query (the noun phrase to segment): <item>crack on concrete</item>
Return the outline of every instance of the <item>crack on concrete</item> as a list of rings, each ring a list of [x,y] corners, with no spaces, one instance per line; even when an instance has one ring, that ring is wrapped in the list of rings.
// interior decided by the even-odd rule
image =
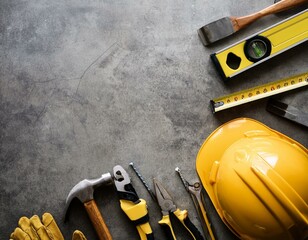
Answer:
[[[79,87],[83,78],[85,75],[94,64],[112,48],[117,45],[118,46],[119,46],[117,42],[116,42],[111,45],[100,55],[93,61],[88,66],[84,71],[80,77],[79,78],[79,82],[75,93],[77,94],[79,89]]]
[[[38,84],[42,83],[42,84],[51,82],[59,80],[61,81],[62,80],[77,80],[80,78],[76,77],[74,78],[55,78],[49,79],[42,81],[33,81],[34,83],[38,83]]]
[[[43,108],[37,115],[37,117],[33,125],[35,125],[43,115],[46,109],[47,105],[47,102],[43,107]]]
[[[87,66],[83,72],[80,77],[65,78],[67,77],[57,78],[47,79],[43,81],[32,81],[36,84],[42,84],[51,82],[56,81],[73,80],[79,80],[78,85],[76,89],[75,94],[77,94],[82,80],[86,74],[93,65],[98,62],[98,60],[102,57],[111,49],[115,46],[119,46],[117,47],[122,48],[117,44],[119,43],[115,42],[112,44],[101,54]]]

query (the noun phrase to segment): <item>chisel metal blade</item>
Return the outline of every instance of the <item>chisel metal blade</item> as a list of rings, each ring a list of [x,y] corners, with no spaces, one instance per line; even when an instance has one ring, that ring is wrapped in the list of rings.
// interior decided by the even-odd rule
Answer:
[[[293,106],[287,104],[274,99],[269,99],[268,103],[267,104],[266,110],[277,115],[285,118],[302,125],[308,127],[308,113],[302,111]]]

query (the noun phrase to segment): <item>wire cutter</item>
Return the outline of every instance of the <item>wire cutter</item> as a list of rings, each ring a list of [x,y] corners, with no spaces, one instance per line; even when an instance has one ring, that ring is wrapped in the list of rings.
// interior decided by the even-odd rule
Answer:
[[[141,240],[154,240],[154,236],[151,227],[149,223],[149,217],[146,202],[144,199],[140,199],[131,183],[129,176],[122,166],[118,165],[113,168],[114,181],[118,196],[120,200],[120,204],[121,208],[132,222],[133,222],[136,227],[139,234]]]
[[[162,211],[162,215],[163,215],[162,219],[158,222],[161,226],[163,226],[166,233],[168,237],[168,240],[176,240],[175,234],[172,225],[170,218],[170,213],[172,213],[181,223],[189,233],[192,237],[195,240],[204,240],[204,239],[200,232],[190,220],[188,217],[188,213],[187,210],[180,210],[174,203],[170,195],[169,194],[160,182],[154,178],[153,180],[157,199],[157,201]]]

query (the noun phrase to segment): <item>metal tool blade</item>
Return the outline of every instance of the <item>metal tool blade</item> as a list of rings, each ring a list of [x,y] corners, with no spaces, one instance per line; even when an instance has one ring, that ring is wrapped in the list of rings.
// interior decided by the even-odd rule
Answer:
[[[135,166],[135,165],[132,161],[129,165],[131,166],[133,170],[141,181],[149,193],[151,197],[154,201],[157,201],[155,194],[153,192],[146,182],[142,175],[141,174]]]
[[[141,201],[140,200],[139,197],[131,183],[130,177],[129,176],[122,166],[118,165],[113,168],[114,181],[115,185],[118,194],[121,200],[122,199],[123,199],[131,201],[136,203]]]
[[[163,186],[158,180],[154,178],[153,180],[156,196],[158,203],[161,208],[163,215],[167,215],[169,211],[173,212],[176,210],[176,206],[174,204],[170,195]]]
[[[178,166],[175,170],[178,174],[181,179],[183,184],[184,184],[185,188],[190,194],[194,204],[195,208],[196,209],[201,222],[201,224],[206,240],[214,240],[216,239],[213,232],[212,227],[212,225],[209,220],[205,209],[205,204],[202,198],[201,192],[203,188],[201,184],[199,182],[195,182],[193,185],[188,182],[183,176],[179,167]]]
[[[302,125],[306,127],[308,127],[308,113],[302,111],[293,106],[287,104],[274,99],[269,99],[268,103],[267,104],[266,110],[277,115],[285,118],[292,121]]]
[[[226,17],[210,23],[198,29],[198,34],[203,44],[206,46],[214,42],[233,34],[235,32],[230,18]]]

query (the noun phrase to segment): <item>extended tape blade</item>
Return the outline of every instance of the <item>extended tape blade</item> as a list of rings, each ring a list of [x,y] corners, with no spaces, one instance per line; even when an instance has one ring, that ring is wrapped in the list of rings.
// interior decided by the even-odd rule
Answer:
[[[301,74],[280,80],[272,82],[265,84],[227,95],[214,99],[210,101],[213,113],[227,109],[236,106],[271,96],[298,88],[303,87],[308,85],[308,72]]]

